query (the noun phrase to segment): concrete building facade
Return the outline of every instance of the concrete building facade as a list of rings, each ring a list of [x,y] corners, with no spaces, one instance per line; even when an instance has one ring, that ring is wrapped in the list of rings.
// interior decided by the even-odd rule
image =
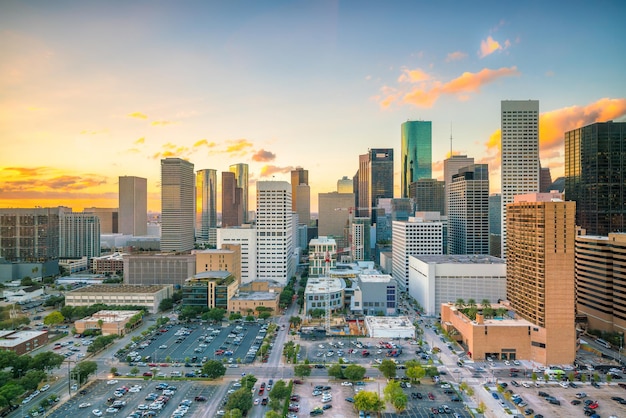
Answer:
[[[88,306],[96,304],[101,304],[121,306],[141,306],[146,308],[151,313],[157,313],[159,305],[163,299],[172,297],[174,290],[173,285],[152,285],[144,286],[140,285],[98,284],[79,288],[66,293],[65,298],[65,302],[67,306]]]
[[[347,227],[350,215],[355,211],[355,195],[352,193],[342,193],[333,192],[329,193],[318,193],[318,206],[319,210],[318,219],[318,232],[319,236],[326,236],[336,240],[338,250],[342,250],[348,245],[347,238]]]
[[[196,271],[195,255],[186,254],[182,255],[172,254],[147,254],[143,255],[135,254],[123,256],[124,266],[124,283],[131,285],[164,285],[171,284],[179,287],[183,285],[186,279],[194,275]]]
[[[161,251],[185,252],[194,248],[195,207],[194,203],[195,199],[194,186],[195,177],[193,163],[177,158],[166,158],[161,161],[161,205],[162,209],[161,216]]]
[[[250,222],[249,215],[249,168],[248,164],[242,163],[238,163],[229,166],[229,171],[235,174],[236,187],[241,188],[241,210],[243,213],[242,223],[246,223]]]
[[[459,173],[459,169],[469,166],[474,164],[474,157],[467,157],[467,155],[452,155],[452,156],[444,160],[444,180],[445,194],[444,213],[442,214],[449,215],[449,197],[448,195],[452,181],[453,176]]]
[[[223,244],[220,249],[213,249],[194,251],[196,258],[196,274],[205,271],[226,271],[232,274],[239,283],[241,283],[241,248],[239,245],[231,244]]]
[[[271,309],[272,316],[280,313],[279,302],[280,293],[276,292],[252,292],[248,293],[240,292],[237,295],[228,300],[228,313],[239,313],[243,316],[247,316],[252,312],[253,315],[258,316],[259,312],[256,307],[262,307]]]
[[[326,269],[327,265],[326,261],[328,258],[328,266],[330,269],[335,268],[337,255],[337,246],[334,239],[325,236],[321,236],[310,241],[309,246],[309,277],[317,277],[326,275]]]
[[[195,200],[196,208],[195,235],[197,240],[207,243],[211,245],[216,245],[217,211],[217,171],[213,169],[204,169],[196,171],[195,193],[196,195]]]
[[[98,216],[79,212],[74,212],[68,208],[62,208],[60,212],[59,225],[59,257],[66,258],[77,258],[86,257],[89,259],[100,256],[101,252],[100,237],[100,222]]]
[[[224,248],[225,245],[236,245],[240,247],[240,283],[245,284],[257,279],[256,266],[257,249],[256,240],[256,229],[246,225],[247,226],[228,228],[219,228],[217,231],[217,244],[218,248]]]
[[[147,179],[133,176],[119,176],[119,230],[115,231],[126,235],[141,236],[147,235]]]
[[[239,284],[235,277],[230,273],[226,271],[203,271],[186,280],[182,288],[183,296],[182,302],[183,306],[195,306],[206,307],[210,309],[217,308],[228,310],[228,301],[238,292]]]

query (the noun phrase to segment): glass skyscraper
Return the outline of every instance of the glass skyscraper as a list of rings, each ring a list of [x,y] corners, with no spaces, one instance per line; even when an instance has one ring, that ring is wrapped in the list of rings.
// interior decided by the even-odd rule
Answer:
[[[215,245],[215,229],[217,226],[217,171],[212,169],[197,170],[196,177],[196,238],[203,241],[208,241],[210,244]]]
[[[428,179],[432,178],[432,121],[407,121],[401,125],[401,183],[402,197],[405,198],[409,197],[409,188],[410,184],[420,179],[424,178]]]

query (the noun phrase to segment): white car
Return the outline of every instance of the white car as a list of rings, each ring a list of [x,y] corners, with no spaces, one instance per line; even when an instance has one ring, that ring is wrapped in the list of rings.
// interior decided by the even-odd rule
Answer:
[[[522,386],[526,388],[530,388],[530,386],[527,382],[523,382],[522,385]]]
[[[506,366],[510,366],[510,362],[507,360],[505,360],[504,363]]]
[[[94,409],[93,411],[92,409],[92,414],[99,417],[103,415],[102,411],[98,409]]]
[[[159,346],[159,349],[167,349],[168,348],[167,345],[163,345]]]
[[[142,410],[148,410],[149,408],[149,406],[145,404],[141,404],[137,406],[137,409]]]
[[[85,403],[81,403],[79,406],[79,408],[86,408],[91,406],[92,404],[87,402]]]
[[[110,380],[109,380],[105,383],[108,385],[114,385],[118,383],[119,383],[119,381],[114,379]]]
[[[108,413],[117,413],[119,410],[117,408],[109,407],[111,408],[107,408],[106,411]]]
[[[343,386],[351,386],[353,385],[352,382],[349,382],[345,381],[340,384]]]
[[[49,386],[51,385],[47,384],[45,385],[40,388],[40,392],[42,392],[46,391],[51,387]]]
[[[260,403],[260,399],[258,398],[257,397],[254,401],[254,405],[259,405]]]
[[[519,366],[521,364],[520,361],[516,360],[514,360],[513,363],[514,365]]]

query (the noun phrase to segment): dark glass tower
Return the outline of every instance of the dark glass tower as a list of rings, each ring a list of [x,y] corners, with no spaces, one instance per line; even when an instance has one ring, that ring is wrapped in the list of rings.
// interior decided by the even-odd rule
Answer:
[[[393,164],[393,149],[388,148],[382,149],[370,149],[367,154],[359,155],[358,192],[359,205],[358,212],[360,217],[374,217],[372,209],[377,206],[377,200],[380,198],[393,198],[394,187]],[[375,218],[371,220],[375,223]]]
[[[565,132],[565,199],[576,201],[576,224],[587,230],[587,235],[596,235],[607,236],[612,232],[626,232],[626,122],[600,122]]]
[[[401,189],[402,197],[405,198],[409,197],[409,188],[410,184],[420,179],[424,178],[428,179],[432,178],[432,122],[428,121],[407,121],[401,125]]]

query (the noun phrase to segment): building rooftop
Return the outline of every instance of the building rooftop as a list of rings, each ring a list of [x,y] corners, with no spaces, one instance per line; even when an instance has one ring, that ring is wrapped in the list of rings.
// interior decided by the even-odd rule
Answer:
[[[523,326],[525,327],[532,326],[536,327],[537,325],[527,320],[520,317],[515,317],[515,318],[508,316],[502,318],[500,317],[485,319],[483,319],[483,324],[491,326]],[[447,304],[451,306],[451,310],[461,317],[466,322],[470,322],[474,325],[480,325],[476,320],[472,320],[466,316],[456,307],[454,303],[450,302]],[[504,308],[510,313],[514,313],[509,305],[503,304],[492,303],[491,306],[493,309]],[[481,312],[480,308],[478,312]]]
[[[69,293],[99,293],[103,294],[108,293],[154,293],[164,289],[167,285],[137,285],[115,284],[96,284],[84,287],[73,290]]]
[[[369,323],[370,328],[387,329],[410,329],[414,330],[415,328],[410,319],[406,316],[387,317],[385,316],[366,316],[365,321]]]
[[[10,330],[6,331],[0,331],[0,348],[6,348],[13,347],[32,339],[39,336],[48,333],[45,331],[37,331],[33,330],[23,331],[14,331]]]
[[[232,297],[231,300],[235,301],[239,300],[240,301],[260,301],[275,300],[279,294],[275,292],[251,292],[247,293],[239,293],[239,295]]]
[[[82,321],[97,321],[101,320],[105,323],[121,322],[127,320],[131,318],[142,311],[136,310],[126,310],[122,311],[108,310],[102,310],[95,313],[91,316],[82,319]]]
[[[321,277],[319,278],[309,278],[305,291],[305,294],[316,294],[342,291],[345,287],[345,281],[335,278],[329,278]]]
[[[124,253],[116,252],[116,253],[105,255],[98,257],[93,257],[92,260],[123,260],[124,255],[129,255],[128,253]]]
[[[336,245],[336,243],[335,239],[325,236],[320,236],[317,238],[312,239],[309,243],[310,246],[319,245]]]
[[[426,263],[443,264],[507,264],[504,259],[499,258],[488,255],[415,255],[413,257]]]
[[[393,280],[394,280],[391,275],[385,274],[360,274],[359,278],[361,282],[376,283],[382,283],[389,282]]]

